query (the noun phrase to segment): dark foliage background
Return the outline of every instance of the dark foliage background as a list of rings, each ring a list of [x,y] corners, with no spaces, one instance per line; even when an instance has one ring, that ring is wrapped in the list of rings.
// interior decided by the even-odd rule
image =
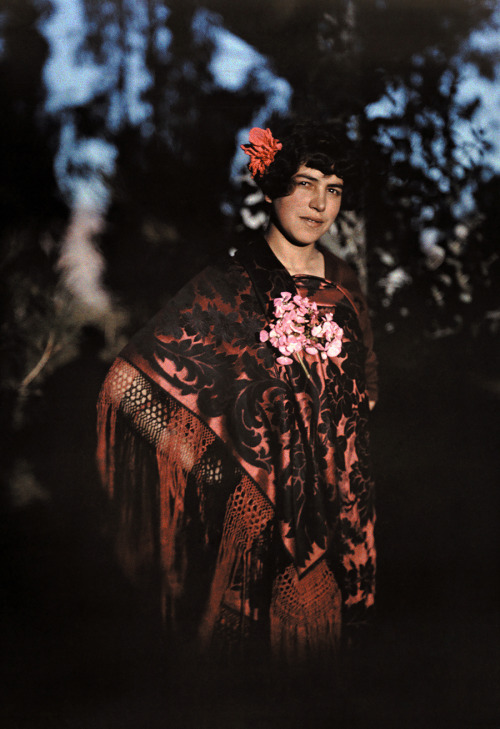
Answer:
[[[46,28],[58,11],[52,0],[5,0],[0,7],[0,260],[2,303],[1,342],[1,624],[4,636],[2,727],[212,727],[322,726],[489,727],[498,724],[498,474],[497,414],[500,389],[498,370],[499,177],[490,164],[489,142],[475,123],[480,94],[462,103],[459,91],[464,64],[472,64],[480,78],[493,83],[498,77],[498,55],[493,43],[470,44],[470,33],[489,24],[498,5],[490,0],[249,0],[245,2],[180,0],[81,0],[82,17],[72,29],[79,41],[75,67],[98,69],[100,82],[53,105],[46,82],[50,53]],[[95,401],[109,363],[125,341],[185,281],[216,255],[243,241],[262,225],[262,201],[235,158],[240,130],[272,119],[272,74],[290,84],[290,113],[344,121],[359,146],[364,171],[351,211],[345,211],[329,243],[357,268],[371,302],[381,368],[381,400],[371,419],[378,493],[379,587],[377,620],[346,680],[341,704],[327,692],[277,698],[255,675],[250,690],[234,681],[214,688],[201,669],[183,684],[165,659],[161,629],[146,600],[121,576],[105,534],[109,516],[93,465]],[[237,89],[221,85],[212,65],[217,45],[216,29],[234,32],[262,55]],[[147,74],[140,93],[132,94],[132,60],[140,49]],[[67,89],[68,66],[54,86]]]

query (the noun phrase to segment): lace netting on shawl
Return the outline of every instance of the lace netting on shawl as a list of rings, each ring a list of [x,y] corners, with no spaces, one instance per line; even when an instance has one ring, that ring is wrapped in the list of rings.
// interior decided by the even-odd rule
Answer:
[[[276,576],[276,569],[274,508],[254,483],[224,451],[224,445],[196,416],[143,376],[134,366],[119,358],[112,367],[104,385],[99,406],[99,461],[102,478],[118,508],[116,549],[126,573],[135,581],[159,579],[162,614],[171,631],[185,634],[217,652],[236,650],[244,641],[255,637],[255,625],[265,625],[274,654],[285,660],[289,654],[301,658],[328,647],[334,652],[340,633],[341,596],[333,575],[324,561],[299,581],[295,568],[290,563]],[[208,566],[206,573],[191,563],[204,554],[201,567]],[[195,531],[200,542],[194,548],[190,542]]]
[[[340,593],[332,574],[324,563],[299,582],[294,566],[288,565],[279,576],[270,574],[269,563],[277,558],[269,553],[274,547],[274,508],[254,483],[227,455],[214,433],[193,414],[144,377],[134,366],[119,358],[113,365],[103,388],[99,407],[100,449],[98,456],[102,478],[115,502],[119,503],[117,531],[117,553],[127,574],[136,581],[159,577],[162,615],[172,631],[191,632],[197,627],[202,646],[224,643],[215,650],[225,650],[252,636],[252,626],[257,624],[263,613],[270,615],[269,623],[264,619],[275,654],[285,657],[288,650],[305,658],[305,647],[337,642],[340,629]],[[190,564],[192,547],[189,543],[193,521],[197,521],[201,548],[212,567],[204,576]],[[193,619],[193,625],[181,625],[186,600],[201,592],[203,612],[193,617],[193,605],[186,611]],[[189,584],[193,579],[201,581],[197,590],[191,590]],[[337,617],[325,625],[325,614]]]

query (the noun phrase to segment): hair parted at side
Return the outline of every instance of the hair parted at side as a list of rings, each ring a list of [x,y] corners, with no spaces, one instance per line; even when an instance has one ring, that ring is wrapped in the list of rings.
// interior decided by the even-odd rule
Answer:
[[[254,176],[256,182],[263,192],[272,199],[288,195],[291,191],[291,179],[302,164],[318,170],[326,175],[335,174],[346,182],[346,187],[350,186],[351,179],[356,176],[357,162],[353,143],[339,124],[301,120],[273,126],[272,134],[281,143],[281,147],[276,153],[272,162],[263,173]]]

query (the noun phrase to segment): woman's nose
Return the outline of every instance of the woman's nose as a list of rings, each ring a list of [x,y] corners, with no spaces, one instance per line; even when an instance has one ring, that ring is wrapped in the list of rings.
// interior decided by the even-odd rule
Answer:
[[[326,193],[320,190],[315,190],[311,197],[310,202],[310,206],[314,209],[320,211],[325,209],[326,205]]]

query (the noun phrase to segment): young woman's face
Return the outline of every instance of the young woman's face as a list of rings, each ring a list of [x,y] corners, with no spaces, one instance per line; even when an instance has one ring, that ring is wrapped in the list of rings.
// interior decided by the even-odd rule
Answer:
[[[286,239],[296,244],[307,245],[315,242],[331,227],[337,216],[340,208],[342,193],[343,181],[334,174],[330,175],[325,175],[318,170],[301,165],[292,179],[292,190],[290,194],[273,200],[266,197],[267,201],[272,203],[273,211],[271,222]]]

